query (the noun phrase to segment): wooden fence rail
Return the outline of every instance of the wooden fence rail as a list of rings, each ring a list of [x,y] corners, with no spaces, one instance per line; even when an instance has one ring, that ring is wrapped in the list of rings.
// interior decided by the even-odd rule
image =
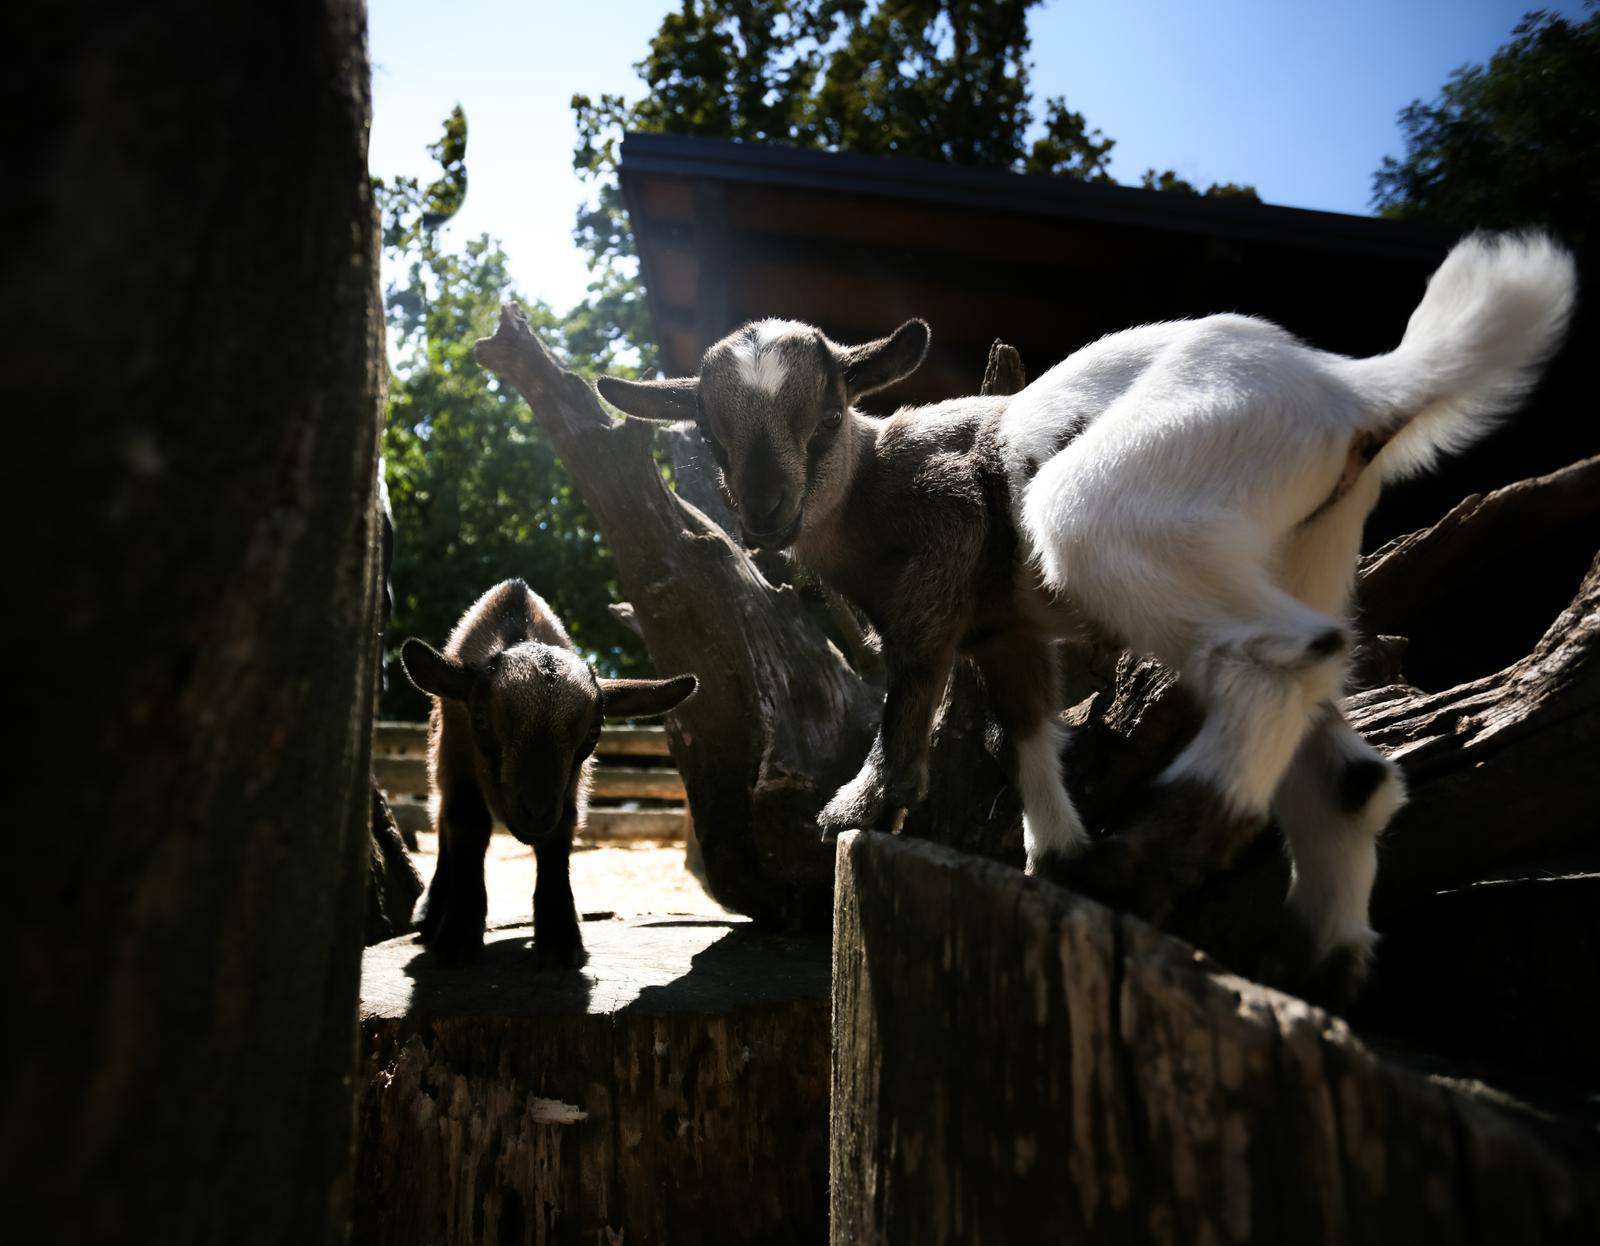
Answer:
[[[684,839],[686,832],[686,796],[681,776],[672,763],[665,730],[661,727],[605,726],[602,731],[584,838],[599,840],[634,839]],[[430,829],[428,812],[427,729],[423,723],[382,721],[375,727],[373,772],[403,831],[412,834]]]

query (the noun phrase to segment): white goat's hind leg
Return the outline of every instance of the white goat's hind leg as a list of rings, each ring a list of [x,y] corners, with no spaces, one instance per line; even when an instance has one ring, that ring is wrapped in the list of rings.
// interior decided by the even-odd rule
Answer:
[[[1156,782],[1144,804],[1134,810],[1132,819],[1096,844],[1067,874],[1069,885],[1155,921],[1162,920],[1177,896],[1226,866],[1266,828],[1271,797],[1308,728],[1314,708],[1338,686],[1347,637],[1339,622],[1278,593],[1272,600],[1280,608],[1196,631],[1210,642],[1195,648],[1183,671],[1205,709],[1205,718],[1195,738]]]
[[[1307,606],[1279,590],[1264,586],[1258,597],[1260,608],[1253,616],[1219,622],[1198,632],[1199,645],[1182,665],[1183,677],[1192,684],[1207,713],[1198,735],[1160,778],[1165,783],[1191,782],[1216,792],[1239,816],[1264,819],[1274,793],[1309,726],[1314,709],[1337,691],[1347,657],[1349,634],[1340,620]]]
[[[1272,809],[1287,839],[1294,865],[1287,905],[1306,943],[1304,968],[1327,966],[1351,988],[1364,976],[1376,936],[1369,926],[1369,901],[1377,870],[1377,839],[1404,801],[1404,785],[1398,769],[1350,727],[1336,706],[1324,703],[1275,795]]]

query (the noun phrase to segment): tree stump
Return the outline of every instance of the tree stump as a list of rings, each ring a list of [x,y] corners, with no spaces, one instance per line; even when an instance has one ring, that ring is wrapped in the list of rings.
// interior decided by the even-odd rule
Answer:
[[[825,942],[757,930],[744,920],[642,918],[584,923],[590,961],[583,972],[534,971],[527,924],[490,930],[481,963],[461,970],[442,970],[408,937],[368,948],[363,973],[362,1031],[364,1083],[360,1106],[356,1238],[361,1243],[819,1242],[826,1237],[829,963]]]
[[[1478,1084],[1437,1077],[1367,1047],[1340,1021],[1289,997],[1219,971],[1203,954],[1131,918],[994,863],[903,838],[861,832],[840,838],[835,913],[831,1232],[836,1243],[1235,1242],[1595,1241],[1600,1229],[1599,1145],[1590,1127],[1540,1116]]]

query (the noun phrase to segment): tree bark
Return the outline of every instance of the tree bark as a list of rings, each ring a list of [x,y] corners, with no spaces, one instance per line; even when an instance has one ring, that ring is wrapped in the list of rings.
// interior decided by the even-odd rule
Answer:
[[[365,931],[364,942],[368,945],[387,940],[411,929],[413,911],[423,889],[422,880],[407,855],[408,846],[383,793],[375,781],[371,787],[371,822],[369,831]]]
[[[1289,997],[1223,973],[1196,951],[1138,921],[996,864],[902,838],[861,833],[840,838],[835,919],[833,1089],[831,1120],[831,1236],[838,1243],[1133,1242],[1238,1242],[1591,1241],[1600,1229],[1600,1197],[1592,1178],[1600,1154],[1592,1130],[1543,1117],[1475,1084],[1436,1078],[1365,1046],[1340,1022]]]
[[[13,506],[10,596],[26,636],[11,636],[12,696],[27,720],[10,781],[7,947],[11,965],[0,1133],[4,1223],[13,1235],[56,1241],[333,1242],[348,1229],[355,1019],[369,803],[368,756],[376,622],[374,493],[382,350],[366,140],[368,85],[362,5],[336,1],[260,8],[172,2],[120,7],[24,6],[5,89],[6,121],[28,126],[11,151],[0,311],[10,411],[24,436],[4,456],[4,495]]]
[[[669,1242],[819,1242],[827,1236],[828,954],[824,942],[758,931],[744,921],[644,919],[584,923],[590,961],[584,973],[532,973],[526,924],[490,931],[482,963],[462,970],[437,970],[414,941],[397,939],[368,950],[362,982],[363,1078],[356,1240],[363,1244]]]
[[[1491,674],[1523,657],[1567,601],[1600,544],[1600,455],[1543,476],[1465,498],[1431,527],[1394,539],[1361,561],[1357,614],[1367,635],[1390,634],[1410,638],[1408,681],[1434,691]]]

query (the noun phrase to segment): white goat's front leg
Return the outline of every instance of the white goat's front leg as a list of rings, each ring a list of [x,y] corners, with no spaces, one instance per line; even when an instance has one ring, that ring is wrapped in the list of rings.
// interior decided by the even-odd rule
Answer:
[[[1349,726],[1336,704],[1324,703],[1285,775],[1273,800],[1273,812],[1291,849],[1293,872],[1287,906],[1295,925],[1282,957],[1282,983],[1336,1003],[1349,998],[1365,977],[1377,936],[1369,926],[1369,902],[1377,870],[1377,839],[1405,800],[1404,783],[1398,769]]]
[[[1027,869],[1031,873],[1046,873],[1065,865],[1088,847],[1089,837],[1063,781],[1060,762],[1063,731],[1054,716],[1060,705],[1060,676],[1054,641],[1019,629],[989,638],[972,653],[981,671],[992,710],[1011,747],[1015,781],[1023,808],[1023,827]]]

